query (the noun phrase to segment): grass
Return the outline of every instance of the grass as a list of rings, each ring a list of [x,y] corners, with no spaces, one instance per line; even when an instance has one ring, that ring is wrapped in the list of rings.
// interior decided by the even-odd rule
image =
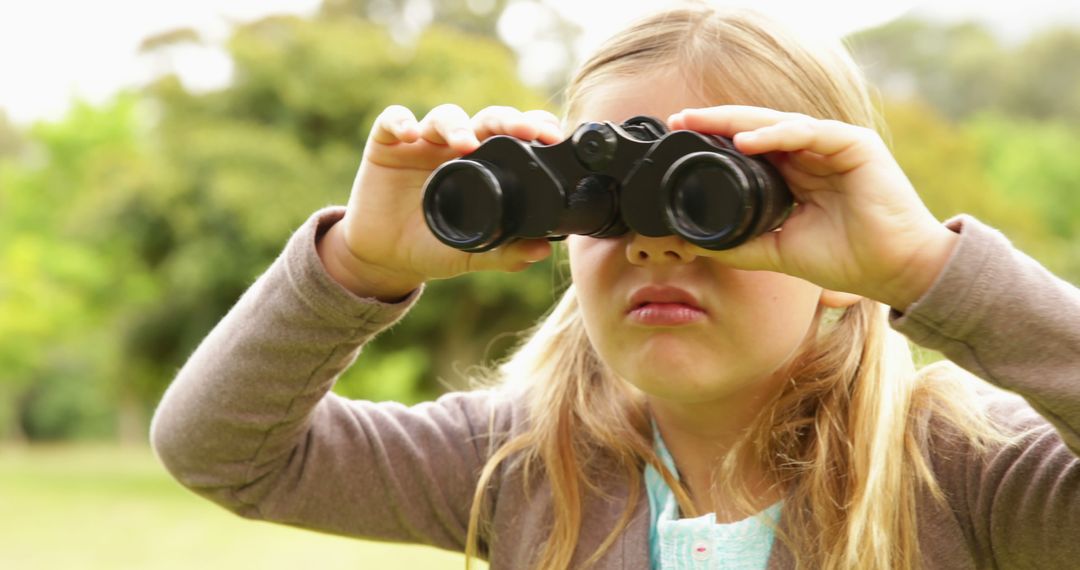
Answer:
[[[148,449],[104,446],[51,446],[22,448],[0,447],[0,548],[0,568],[26,570],[84,569],[88,570],[259,569],[317,568],[326,570],[367,568],[426,569],[462,569],[462,555],[424,547],[362,541],[242,519],[183,489],[164,472]]]

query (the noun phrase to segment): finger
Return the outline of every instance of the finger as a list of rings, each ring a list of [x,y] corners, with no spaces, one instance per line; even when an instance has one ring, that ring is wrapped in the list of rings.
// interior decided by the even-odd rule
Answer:
[[[807,116],[795,113],[788,113],[766,108],[734,105],[727,105],[714,107],[684,110],[669,117],[669,126],[673,129],[684,129],[730,137],[741,132],[755,130],[782,122],[808,118]]]
[[[508,243],[488,252],[473,254],[469,260],[469,271],[497,270],[502,271],[519,271],[549,256],[552,250],[551,243],[543,239],[534,239],[530,240],[519,240]]]
[[[551,112],[542,110],[531,110],[523,113],[528,119],[536,122],[540,127],[540,133],[536,139],[545,144],[554,144],[560,142],[564,137],[561,125],[561,120]]]
[[[786,152],[809,151],[825,158],[818,166],[825,165],[835,174],[847,172],[867,162],[870,158],[869,150],[879,138],[873,130],[831,120],[799,119],[779,123],[735,135],[734,140],[736,146],[742,153],[751,154],[781,151]]]
[[[433,144],[449,146],[462,155],[472,151],[481,144],[474,134],[469,116],[461,107],[451,104],[443,104],[432,109],[420,122],[420,137]]]
[[[530,124],[524,117],[522,112],[513,107],[503,106],[491,106],[483,109],[472,118],[472,126],[478,139],[482,141],[497,135],[508,135],[527,140],[534,140],[539,130]]]
[[[419,136],[419,126],[415,117],[411,110],[401,105],[391,105],[382,111],[374,122],[369,139],[380,144],[394,144],[398,142],[415,142]]]
[[[788,159],[782,159],[774,163],[781,175],[787,183],[794,198],[797,202],[806,202],[812,200],[810,194],[817,191],[828,190],[833,187],[830,177],[809,173]]]
[[[814,152],[805,150],[801,150],[787,154],[785,160],[790,163],[793,167],[809,175],[825,177],[834,174],[834,170],[829,164],[827,158]]]
[[[691,245],[692,252],[697,255],[714,259],[725,265],[738,269],[750,271],[783,271],[779,254],[778,243],[780,232],[773,231],[764,233],[751,240],[731,249],[725,250],[711,250]]]
[[[475,115],[472,120],[475,133],[479,140],[483,140],[498,135],[508,135],[527,141],[539,140],[545,144],[550,144],[561,139],[562,135],[559,126],[559,121],[551,112],[540,110],[522,112],[513,107],[493,106],[484,109]]]

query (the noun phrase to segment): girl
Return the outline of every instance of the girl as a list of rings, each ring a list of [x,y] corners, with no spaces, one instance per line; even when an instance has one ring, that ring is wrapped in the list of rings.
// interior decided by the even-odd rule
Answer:
[[[244,516],[348,535],[430,544],[489,559],[493,568],[1065,568],[1080,560],[1080,382],[1080,293],[1011,247],[1005,237],[967,216],[941,224],[928,212],[874,129],[873,111],[861,78],[845,53],[803,42],[759,17],[693,6],[657,14],[616,35],[583,65],[569,87],[564,127],[643,114],[667,118],[670,127],[733,137],[742,153],[767,154],[788,180],[799,206],[781,228],[731,251],[701,250],[675,237],[568,238],[573,286],[498,373],[499,385],[416,406],[344,400],[328,390],[367,340],[402,317],[428,281],[480,270],[517,270],[550,254],[548,241],[521,241],[478,255],[441,246],[423,224],[418,191],[433,168],[499,133],[552,145],[563,138],[558,119],[544,112],[489,107],[471,118],[455,105],[440,106],[418,121],[405,107],[389,107],[374,124],[347,207],[319,211],[291,238],[284,252],[197,349],[166,394],[154,419],[152,441],[162,461],[184,485]],[[990,385],[943,365],[915,373],[906,343],[890,326],[921,345],[937,349]]]

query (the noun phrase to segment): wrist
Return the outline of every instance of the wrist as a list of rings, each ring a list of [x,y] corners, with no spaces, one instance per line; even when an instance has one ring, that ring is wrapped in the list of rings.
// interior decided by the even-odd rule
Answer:
[[[374,298],[380,301],[390,303],[399,302],[422,284],[422,280],[417,280],[394,274],[370,264],[356,257],[346,243],[342,224],[340,221],[329,228],[316,244],[318,254],[328,274],[337,282],[356,296],[367,298]]]
[[[903,286],[892,295],[892,299],[886,300],[891,307],[901,312],[906,312],[908,307],[927,293],[943,270],[956,246],[960,235],[939,224],[932,237],[919,250],[919,254],[914,258],[907,271],[908,279],[902,280]]]

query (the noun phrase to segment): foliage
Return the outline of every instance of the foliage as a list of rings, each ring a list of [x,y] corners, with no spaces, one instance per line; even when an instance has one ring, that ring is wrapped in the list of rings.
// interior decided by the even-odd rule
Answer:
[[[108,432],[113,401],[124,399],[113,391],[120,386],[110,381],[110,364],[121,356],[106,327],[117,310],[147,298],[147,283],[141,274],[128,272],[132,260],[122,233],[112,232],[116,239],[94,240],[95,217],[100,215],[90,193],[105,190],[138,172],[128,166],[139,162],[134,129],[134,98],[121,97],[101,109],[78,104],[62,124],[40,125],[29,134],[39,156],[35,164],[20,167],[8,162],[0,166],[0,200],[5,206],[0,215],[0,294],[0,335],[6,341],[0,345],[0,405],[5,433],[47,438]]]
[[[23,138],[16,127],[11,123],[5,111],[0,108],[0,160],[6,157],[13,157],[17,156],[22,152],[24,143]]]
[[[329,0],[314,18],[272,17],[236,28],[228,45],[236,73],[229,87],[210,93],[191,93],[172,75],[101,105],[77,104],[63,120],[19,132],[0,115],[0,413],[0,438],[53,439],[109,435],[143,441],[148,413],[193,348],[280,251],[291,232],[318,208],[345,202],[371,122],[386,105],[403,103],[420,116],[437,104],[454,101],[471,113],[492,104],[551,109],[548,98],[518,82],[512,50],[495,40],[498,15],[507,2],[492,0],[489,10],[469,10],[485,3],[461,0],[430,5],[439,23],[402,40],[388,23],[410,3],[397,0]],[[1069,280],[1080,283],[1080,162],[1080,42],[1077,30],[1051,30],[1018,47],[1005,46],[977,25],[943,26],[904,20],[852,38],[856,53],[882,88],[894,153],[931,210],[942,219],[965,211],[1003,230],[1016,244]],[[516,337],[552,303],[566,278],[562,261],[550,260],[516,275],[482,274],[432,283],[409,317],[365,348],[363,365],[351,368],[334,389],[346,396],[414,402],[465,384],[469,366],[503,356]],[[149,53],[200,40],[189,30],[157,35],[142,46]]]
[[[945,118],[933,109],[919,102],[895,102],[886,106],[885,113],[893,144],[893,153],[928,207],[938,218],[944,220],[963,213],[969,214],[1005,232],[1022,248],[1048,261],[1056,261],[1051,242],[1053,237],[1039,211],[1034,205],[1011,194],[1001,183],[987,163],[987,144],[992,141],[974,137],[964,127]]]
[[[965,126],[966,135],[976,142],[980,150],[980,162],[993,188],[1007,199],[1016,209],[1026,209],[1034,212],[1036,222],[1045,234],[1044,238],[1024,248],[1051,268],[1074,283],[1080,283],[1080,191],[1080,160],[1080,129],[1058,122],[1039,121],[990,113],[978,117]]]
[[[270,18],[238,28],[229,45],[237,73],[229,88],[206,94],[187,93],[174,77],[165,77],[140,93],[126,95],[99,109],[81,105],[59,123],[40,125],[29,134],[40,156],[35,163],[10,164],[2,171],[4,246],[0,249],[2,304],[0,334],[7,340],[0,349],[0,363],[8,432],[39,438],[101,432],[102,420],[91,394],[100,394],[115,404],[103,422],[134,440],[144,438],[146,417],[171,377],[205,334],[277,254],[292,230],[319,207],[345,202],[368,130],[378,112],[391,103],[406,104],[420,116],[435,105],[453,100],[472,113],[492,103],[543,108],[544,100],[518,83],[510,50],[494,41],[433,26],[410,47],[397,46],[384,29],[358,18],[319,19]],[[457,359],[482,355],[490,337],[525,327],[551,300],[544,263],[522,275],[466,278],[431,285],[425,301],[399,330],[372,345],[365,356],[368,367],[351,372],[340,384],[343,392],[413,401],[429,397],[443,390],[435,378],[453,379]],[[423,351],[396,353],[402,346],[425,346]],[[84,415],[86,422],[60,421]],[[455,331],[446,322],[465,323]]]
[[[1047,29],[1012,47],[1003,43],[979,23],[945,25],[907,18],[848,38],[855,57],[884,96],[899,159],[933,211],[943,218],[962,212],[971,213],[1005,232],[1018,246],[1067,279],[1080,283],[1080,249],[1074,236],[1080,229],[1080,207],[1075,190],[1080,182],[1080,164],[1073,158],[1080,153],[1080,28],[1059,27]]]
[[[1042,31],[1015,48],[1005,45],[983,26],[975,23],[944,25],[912,18],[904,18],[878,28],[865,31],[848,38],[853,53],[870,78],[893,98],[920,97],[945,116],[955,120],[966,119],[984,112],[993,111],[1014,117],[1068,122],[1072,128],[1080,128],[1080,28],[1060,27]]]

